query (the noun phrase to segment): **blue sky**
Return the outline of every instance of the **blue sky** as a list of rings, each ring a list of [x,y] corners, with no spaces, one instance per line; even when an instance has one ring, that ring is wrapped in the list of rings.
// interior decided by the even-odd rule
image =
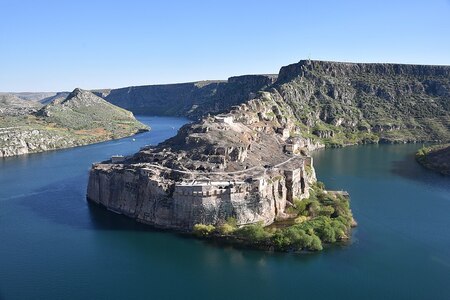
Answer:
[[[280,67],[306,58],[341,61],[364,62],[388,62],[450,65],[450,0],[368,1],[285,1],[281,0],[265,1],[213,1],[140,1],[136,0],[118,1],[100,1],[0,0],[0,91],[52,91],[71,90],[77,87],[88,89],[150,84],[183,82],[210,79],[224,79],[234,75],[278,72]]]

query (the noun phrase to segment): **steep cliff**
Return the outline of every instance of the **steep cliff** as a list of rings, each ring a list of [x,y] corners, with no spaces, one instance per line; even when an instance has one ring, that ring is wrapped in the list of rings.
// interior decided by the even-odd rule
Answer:
[[[297,121],[303,125],[303,134],[322,142],[329,146],[342,146],[347,144],[385,142],[450,141],[450,66],[348,63],[304,60],[281,68],[279,75],[253,75],[232,77],[227,81],[211,81],[181,84],[134,87],[97,92],[108,101],[137,113],[185,116],[195,119],[210,114],[225,112],[234,106],[258,96],[258,92],[265,91],[282,100],[292,111]]]
[[[301,61],[297,63],[281,68],[277,83],[273,87],[273,93],[278,93],[291,108],[297,119],[307,126],[306,130],[319,137],[329,145],[342,145],[348,143],[374,142],[380,139],[387,142],[433,141],[450,141],[450,66],[432,66],[412,65],[345,63],[318,61]]]
[[[216,113],[224,111],[231,108],[231,106],[245,102],[254,93],[272,84],[276,80],[276,75],[245,75],[245,76],[230,77],[227,81],[204,81],[189,83],[130,87],[118,89],[93,91],[98,95],[110,102],[116,105],[129,110],[136,114],[166,115],[185,116],[196,119],[209,113]]]
[[[149,130],[146,126],[140,123],[133,117],[132,113],[111,104],[87,91],[76,89],[64,99],[57,97],[54,101],[43,107],[35,102],[22,100],[15,97],[12,105],[10,96],[5,109],[0,109],[1,114],[0,127],[0,157],[5,157],[83,145],[131,135],[142,130]]]

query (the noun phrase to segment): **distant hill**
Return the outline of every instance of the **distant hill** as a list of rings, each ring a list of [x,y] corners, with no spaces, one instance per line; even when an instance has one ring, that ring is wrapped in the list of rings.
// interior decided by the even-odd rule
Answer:
[[[31,102],[40,102],[38,103],[46,104],[58,98],[66,98],[69,94],[69,92],[15,92],[8,93],[2,92],[0,92],[0,96],[5,95],[12,95],[20,99]]]
[[[136,120],[132,113],[109,103],[90,92],[76,89],[64,99],[58,98],[38,110],[34,109],[28,113],[12,114],[4,114],[0,120],[0,157],[4,157],[82,145],[129,136],[138,132],[148,130],[148,127]],[[43,106],[35,102],[23,100],[13,96],[2,96],[7,107],[12,107],[16,103]]]
[[[43,106],[39,102],[27,101],[20,98],[13,94],[2,93],[4,94],[0,94],[0,116],[4,116],[8,115],[10,116],[27,114],[35,112]]]

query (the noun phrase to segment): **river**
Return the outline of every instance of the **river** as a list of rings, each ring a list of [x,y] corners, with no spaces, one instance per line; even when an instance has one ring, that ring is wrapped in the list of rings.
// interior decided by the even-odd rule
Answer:
[[[343,189],[350,192],[353,212],[359,225],[353,232],[353,240],[350,245],[329,247],[320,253],[300,254],[271,253],[217,246],[211,243],[156,230],[87,203],[85,197],[88,174],[91,163],[103,160],[115,154],[131,154],[146,144],[155,144],[175,134],[177,129],[185,123],[186,119],[158,117],[140,117],[140,120],[152,127],[152,131],[132,137],[88,146],[0,160],[0,299],[275,299],[450,299],[450,179],[424,169],[414,162],[413,154],[420,145],[370,145],[314,152],[315,165],[319,180],[323,181],[329,189]]]

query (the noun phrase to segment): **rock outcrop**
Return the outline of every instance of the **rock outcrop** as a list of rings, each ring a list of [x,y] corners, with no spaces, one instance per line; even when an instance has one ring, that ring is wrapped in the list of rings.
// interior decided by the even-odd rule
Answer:
[[[19,128],[0,128],[0,157],[7,157],[39,152],[58,149],[78,146],[83,144],[79,142],[76,138],[61,134],[55,134],[46,130],[30,129]]]

